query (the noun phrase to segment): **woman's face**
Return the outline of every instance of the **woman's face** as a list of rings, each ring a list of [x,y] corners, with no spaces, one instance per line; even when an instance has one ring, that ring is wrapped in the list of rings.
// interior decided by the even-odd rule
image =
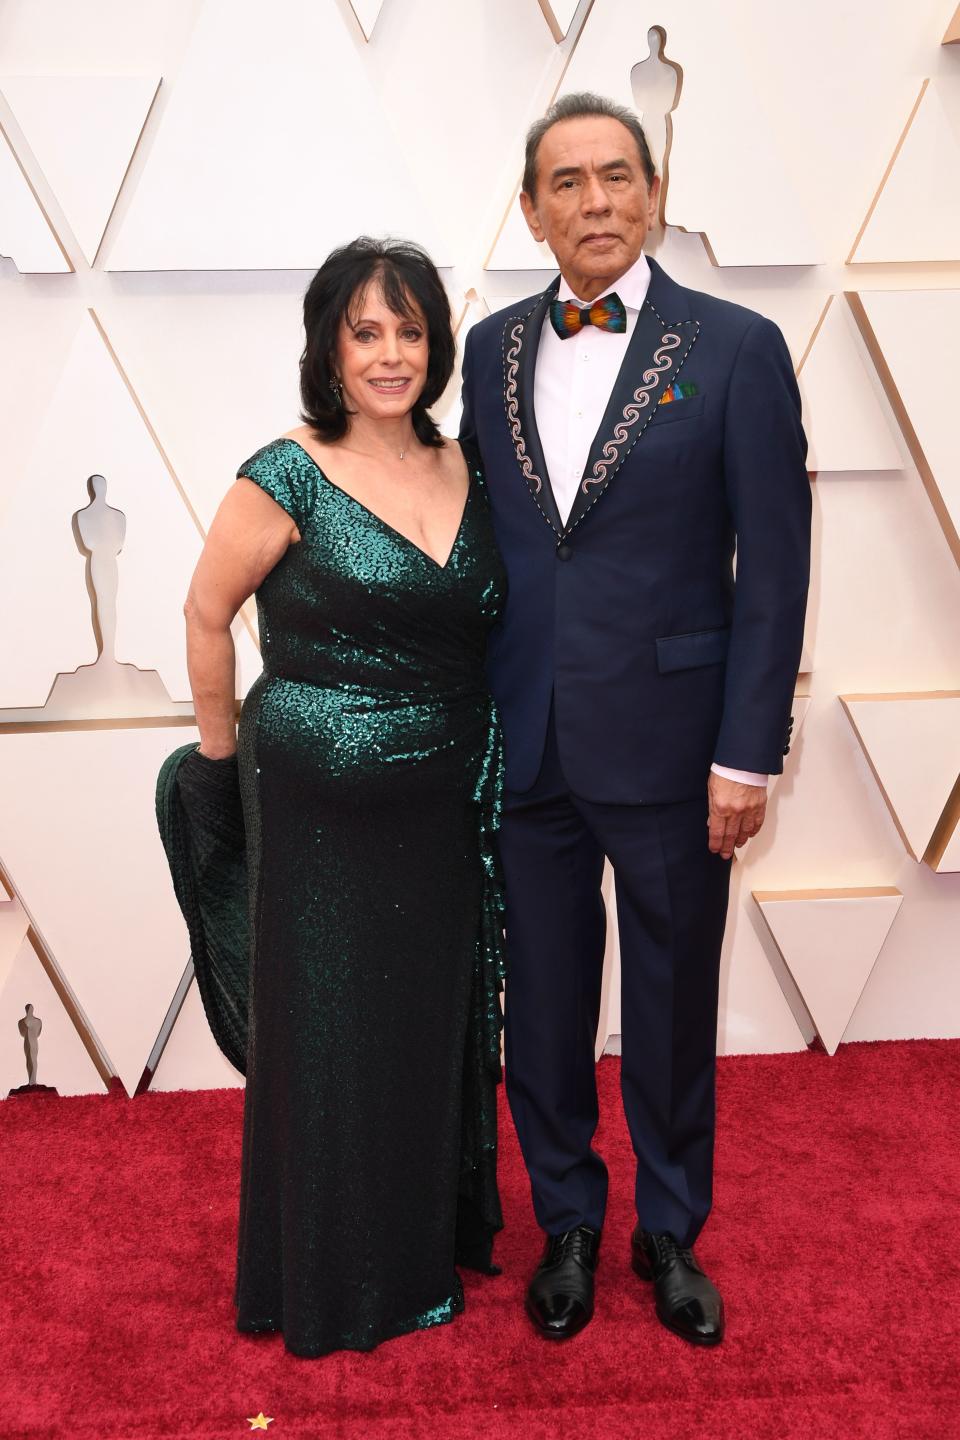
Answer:
[[[422,392],[426,381],[429,355],[426,323],[417,306],[411,301],[412,318],[397,315],[386,305],[378,285],[373,281],[364,293],[356,296],[341,324],[335,360],[335,367],[347,409],[374,420],[396,419],[408,413]]]

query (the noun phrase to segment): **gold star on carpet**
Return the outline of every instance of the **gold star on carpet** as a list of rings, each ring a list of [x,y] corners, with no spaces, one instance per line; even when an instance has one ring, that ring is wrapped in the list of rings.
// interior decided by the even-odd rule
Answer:
[[[247,1417],[251,1430],[259,1430],[266,1431],[268,1427],[273,1421],[273,1417],[266,1417],[262,1411],[255,1417]]]

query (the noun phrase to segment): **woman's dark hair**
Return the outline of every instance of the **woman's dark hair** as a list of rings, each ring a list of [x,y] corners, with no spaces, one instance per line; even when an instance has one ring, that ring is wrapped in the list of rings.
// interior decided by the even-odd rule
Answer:
[[[390,311],[403,318],[414,319],[417,308],[426,322],[429,356],[425,385],[412,410],[412,423],[418,439],[428,446],[442,446],[443,438],[427,411],[441,397],[453,371],[456,349],[447,294],[437,270],[427,254],[416,244],[397,240],[378,240],[363,236],[331,252],[311,282],[305,294],[303,312],[306,341],[300,364],[301,418],[326,442],[342,438],[349,427],[350,415],[330,385],[335,378],[335,357],[341,321],[350,323],[352,302],[376,282]]]

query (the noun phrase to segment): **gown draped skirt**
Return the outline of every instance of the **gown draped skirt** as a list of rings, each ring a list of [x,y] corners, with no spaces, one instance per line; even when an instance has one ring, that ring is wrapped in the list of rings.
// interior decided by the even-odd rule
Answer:
[[[496,1210],[496,1195],[464,1195],[464,1134],[483,1143],[463,1114],[478,1063],[496,1063],[489,966],[497,964],[498,918],[491,839],[499,799],[498,730],[484,679],[485,640],[504,600],[505,578],[494,542],[481,471],[473,463],[461,525],[448,561],[442,566],[330,481],[297,443],[280,439],[260,451],[240,469],[290,513],[301,534],[256,593],[265,670],[242,706],[238,747],[250,901],[250,992],[236,1305],[241,1331],[282,1331],[287,1348],[303,1356],[370,1347],[391,1336],[450,1320],[464,1303],[455,1264],[464,1211]]]

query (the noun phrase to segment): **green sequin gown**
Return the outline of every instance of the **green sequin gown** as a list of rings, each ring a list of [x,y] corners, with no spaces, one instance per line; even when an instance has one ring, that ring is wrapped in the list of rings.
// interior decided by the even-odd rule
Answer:
[[[493,537],[482,473],[474,463],[460,529],[444,567],[331,482],[297,443],[284,438],[263,448],[240,469],[290,513],[301,534],[256,593],[264,666],[241,711],[239,747],[251,906],[250,1009],[236,1303],[240,1330],[282,1331],[287,1349],[309,1357],[342,1348],[368,1349],[388,1337],[450,1320],[464,1304],[455,1261],[487,1267],[499,1211],[490,1164],[496,1129],[480,1070],[498,1064],[499,999],[495,996],[500,930],[492,841],[498,807],[499,739],[483,671],[486,639],[504,599],[505,578]]]

